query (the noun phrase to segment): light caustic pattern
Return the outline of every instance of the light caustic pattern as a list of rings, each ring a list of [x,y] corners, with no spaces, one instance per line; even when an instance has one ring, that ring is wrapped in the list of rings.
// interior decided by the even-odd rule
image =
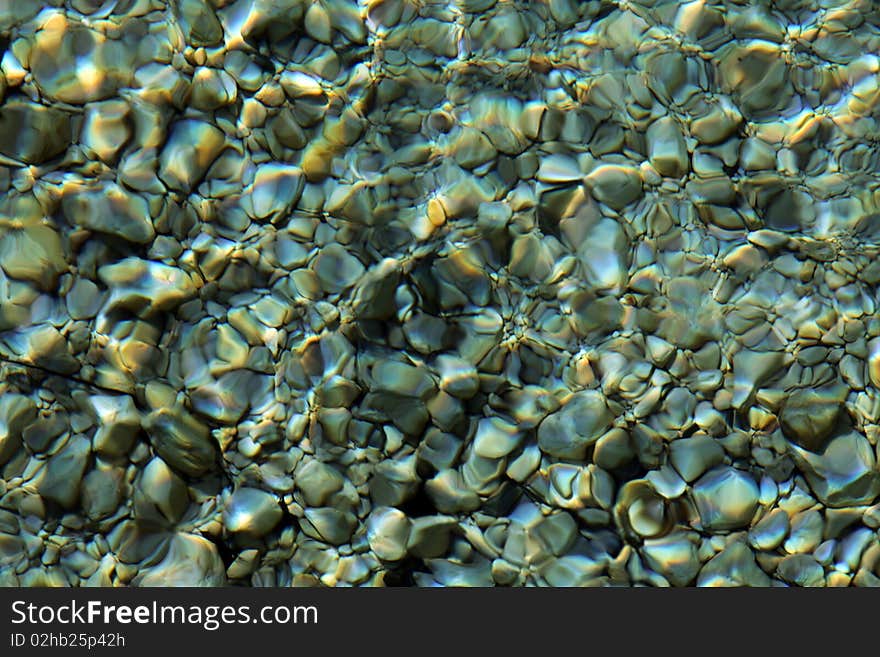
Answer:
[[[872,586],[880,583],[880,479],[877,462],[880,372],[878,131],[880,10],[868,0],[699,1],[285,0],[5,0],[0,5],[0,578],[4,585],[351,585]]]

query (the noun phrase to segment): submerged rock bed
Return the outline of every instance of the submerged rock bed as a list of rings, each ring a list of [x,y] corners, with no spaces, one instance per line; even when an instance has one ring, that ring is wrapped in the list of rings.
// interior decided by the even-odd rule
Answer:
[[[877,464],[880,370],[880,213],[878,126],[880,11],[868,0],[749,2],[592,1],[222,0],[9,0],[0,6],[0,583],[11,586],[334,585],[874,586],[880,584],[880,475]]]

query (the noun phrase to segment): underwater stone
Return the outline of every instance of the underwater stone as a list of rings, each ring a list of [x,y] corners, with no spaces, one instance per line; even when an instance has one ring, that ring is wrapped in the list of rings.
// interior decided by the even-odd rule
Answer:
[[[245,487],[235,491],[224,509],[223,519],[225,528],[232,533],[246,534],[258,537],[263,536],[271,531],[280,521],[282,517],[282,511],[277,499],[268,492],[258,489]]]
[[[8,276],[34,283],[44,290],[51,290],[55,285],[59,275],[68,269],[64,246],[60,234],[49,225],[39,222],[31,222],[6,230],[0,227],[0,265]]]
[[[74,194],[66,194],[62,202],[62,208],[68,221],[88,229],[115,236],[134,243],[147,243],[153,239],[155,232],[150,217],[148,204],[142,197],[129,193],[114,183],[90,189],[84,189]]]
[[[217,453],[209,429],[181,407],[156,409],[142,418],[142,425],[157,453],[173,468],[188,476],[201,476],[214,466]]]
[[[61,110],[33,103],[15,100],[8,100],[0,106],[0,153],[29,164],[41,164],[63,153],[69,146],[72,138],[69,115]]]
[[[132,312],[148,315],[156,311],[169,311],[195,296],[197,291],[190,277],[181,270],[156,262],[130,257],[116,263],[105,265],[99,269],[98,274],[104,284],[110,288],[111,293],[107,303],[108,308],[123,308]]]
[[[167,553],[159,564],[145,569],[133,580],[133,584],[143,587],[171,586],[178,587],[216,587],[225,584],[225,567],[214,543],[200,536],[190,534],[176,533],[171,539]]]
[[[770,578],[761,569],[756,562],[754,555],[742,541],[734,541],[721,552],[708,561],[701,570],[697,580],[697,587],[763,587],[770,586]]]
[[[880,475],[876,470],[876,462],[874,451],[865,437],[858,432],[849,432],[830,440],[821,454],[814,454],[798,447],[792,447],[792,454],[814,492],[824,504],[835,508],[871,504],[880,494]]]
[[[367,521],[367,536],[371,550],[381,559],[388,561],[396,561],[401,559],[407,554],[407,543],[409,539],[411,528],[411,522],[403,512],[390,507],[379,507],[374,509]]]
[[[543,452],[559,458],[582,459],[588,446],[592,445],[611,425],[613,416],[602,394],[595,391],[583,391],[574,395],[559,410],[545,418],[538,428],[538,444]]]
[[[95,395],[89,399],[99,424],[92,441],[95,451],[105,456],[122,456],[130,450],[139,431],[141,425],[140,416],[131,397],[122,396]]]
[[[720,466],[703,475],[694,485],[693,493],[702,524],[707,528],[717,530],[732,529],[749,525],[757,507],[759,491],[756,483],[750,475],[730,467]]]
[[[797,390],[788,397],[780,415],[780,425],[787,438],[804,448],[814,452],[821,452],[828,437],[836,427],[846,389],[839,388],[820,390]]]
[[[596,167],[585,179],[590,188],[593,195],[597,200],[604,203],[617,210],[621,209],[638,198],[642,195],[642,181],[638,171],[635,167],[628,166],[607,164]]]
[[[36,418],[37,412],[36,404],[29,398],[22,395],[7,392],[0,397],[0,466],[4,465],[20,448],[22,443],[22,431]]]
[[[67,509],[75,508],[79,498],[80,484],[88,466],[88,462],[91,451],[88,439],[82,436],[73,436],[66,445],[49,459],[42,479],[39,485],[39,491],[41,496],[58,504]]]
[[[188,119],[177,122],[171,129],[169,137],[160,155],[158,176],[170,188],[182,191],[189,191],[199,182],[209,167],[221,152],[225,141],[222,131],[207,122]]]
[[[122,42],[107,38],[100,32],[68,19],[61,13],[48,14],[36,35],[29,59],[29,64],[35,80],[43,94],[62,102],[73,104],[80,104],[108,98],[124,83],[131,72],[129,50]]]

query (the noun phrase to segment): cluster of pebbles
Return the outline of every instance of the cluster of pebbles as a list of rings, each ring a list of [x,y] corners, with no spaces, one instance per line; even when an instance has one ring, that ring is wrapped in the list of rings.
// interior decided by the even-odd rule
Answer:
[[[880,176],[880,10],[869,0],[690,1],[460,0],[4,0],[0,10],[0,584],[14,585],[328,585],[880,586],[880,474],[877,463],[880,410]]]

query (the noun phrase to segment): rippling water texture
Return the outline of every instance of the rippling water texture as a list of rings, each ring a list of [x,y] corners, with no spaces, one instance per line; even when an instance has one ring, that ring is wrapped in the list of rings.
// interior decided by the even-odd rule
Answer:
[[[0,583],[7,585],[351,585],[872,586],[880,584],[880,473],[877,462],[880,373],[878,132],[880,9],[868,0],[703,1],[279,0],[0,0]]]

